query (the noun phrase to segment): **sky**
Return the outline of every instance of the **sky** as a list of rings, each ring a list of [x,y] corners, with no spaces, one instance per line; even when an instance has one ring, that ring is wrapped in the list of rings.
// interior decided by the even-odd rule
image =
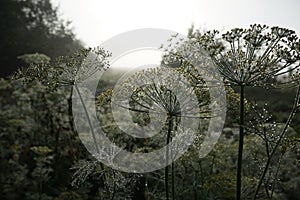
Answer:
[[[168,29],[186,35],[188,29],[194,24],[195,28],[208,29],[228,30],[232,28],[241,27],[245,28],[254,23],[259,23],[271,26],[279,26],[289,28],[295,30],[298,36],[300,36],[300,0],[294,0],[205,0],[144,0],[51,0],[54,5],[59,7],[59,13],[63,19],[71,20],[74,31],[78,38],[88,47],[96,47],[105,41],[118,34],[135,29],[144,28],[159,28]]]
[[[161,28],[168,29],[185,34],[193,22],[196,28],[226,30],[235,27],[247,27],[253,23],[261,23],[269,25],[278,25],[293,29],[300,35],[300,1],[296,0],[250,0],[246,1],[242,0],[179,0],[149,0],[147,1],[141,0],[52,0],[53,4],[59,7],[61,17],[72,21],[72,25],[77,36],[88,46],[95,47],[111,37],[123,32],[139,28]]]

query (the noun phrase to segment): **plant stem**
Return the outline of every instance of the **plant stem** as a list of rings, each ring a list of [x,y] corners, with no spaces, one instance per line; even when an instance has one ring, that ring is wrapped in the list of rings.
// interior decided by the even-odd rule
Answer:
[[[278,176],[281,165],[283,159],[284,153],[281,153],[278,163],[274,178],[273,180],[274,182],[272,185],[271,193],[270,198],[272,200],[275,188],[276,183],[277,185],[278,179],[277,180]]]
[[[89,126],[89,127],[91,131],[93,139],[97,153],[100,154],[100,150],[97,143],[94,129],[92,125],[92,123],[90,119],[90,117],[85,104],[83,100],[82,96],[78,87],[76,83],[74,83],[74,86],[77,93],[80,99],[80,101],[82,105],[84,110],[84,115],[85,113]],[[103,171],[104,169],[104,167],[103,163],[100,162],[100,166]],[[106,180],[106,176],[104,174],[103,178],[104,176],[104,181]]]
[[[171,168],[172,182],[172,199],[174,200],[175,198],[175,183],[174,185],[175,181],[175,177],[174,168],[174,163],[172,162]]]
[[[70,94],[67,100],[68,104],[68,111],[69,123],[71,130],[73,134],[77,134],[76,133],[74,126],[74,122],[72,110],[72,100],[73,92],[73,88],[71,88],[70,93]]]
[[[242,160],[243,152],[244,134],[244,124],[245,122],[244,117],[245,113],[244,100],[244,96],[245,90],[244,92],[245,87],[246,86],[242,85],[240,87],[240,115],[239,134],[239,138],[238,157],[237,169],[236,186],[236,199],[239,200],[241,199],[241,188],[242,182],[241,178],[242,178],[241,174],[242,170]]]
[[[253,200],[255,200],[258,194],[260,188],[267,172],[272,159],[279,145],[287,130],[291,122],[293,117],[297,111],[299,107],[300,91],[300,84],[299,84],[297,92],[295,98],[292,110],[287,121],[286,122],[284,127],[270,155],[267,160],[267,162],[264,168],[264,170],[260,178],[255,192],[253,198]]]
[[[115,196],[116,188],[116,184],[114,180],[113,182],[113,188],[111,200],[114,200]],[[113,173],[113,179],[115,179],[115,175],[114,171],[112,171]]]
[[[170,141],[172,128],[173,128],[172,125],[172,117],[173,116],[169,115],[168,120],[168,131],[167,135],[166,152],[166,159],[165,176],[165,186],[166,196],[166,200],[169,200],[169,196],[168,179],[168,172],[169,174],[168,169],[169,171],[168,167],[169,153],[169,147],[168,145]]]
[[[92,125],[92,123],[90,119],[90,117],[85,104],[82,97],[79,89],[76,83],[75,82],[74,86],[78,95],[80,99],[80,101],[84,110],[84,113],[87,119],[89,126],[89,127],[91,131],[95,147],[98,154],[100,153],[100,151],[97,143],[95,134],[94,129]]]

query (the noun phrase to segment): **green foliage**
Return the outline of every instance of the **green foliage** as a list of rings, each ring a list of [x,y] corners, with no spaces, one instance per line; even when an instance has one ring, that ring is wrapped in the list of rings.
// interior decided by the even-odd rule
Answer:
[[[58,132],[68,127],[68,122],[63,116],[65,112],[62,102],[64,102],[65,96],[61,93],[49,94],[41,84],[23,85],[22,80],[8,81],[1,80],[1,93],[6,95],[1,97],[1,142],[1,199],[22,198],[31,199],[42,195],[48,191],[48,194],[54,195],[47,190],[56,186],[58,191],[62,189],[59,185],[54,183],[59,181],[55,174],[57,173],[56,169],[65,164],[73,159],[68,154],[69,145],[64,145],[69,143],[70,131],[65,131],[63,135]],[[67,158],[65,163],[57,163],[59,157]],[[71,176],[66,172],[64,172],[65,175],[58,178]]]
[[[82,200],[82,197],[77,193],[73,191],[69,192],[64,192],[59,195],[60,196],[54,199],[56,200]]]
[[[44,54],[34,53],[36,54],[26,54],[16,57],[19,59],[20,59],[26,63],[29,64],[37,65],[42,64],[46,64],[50,63],[50,58]]]
[[[90,77],[98,70],[105,70],[109,63],[105,60],[110,54],[102,49],[85,49],[64,57],[49,60],[41,54],[27,54],[21,58],[33,63],[15,74],[15,79],[0,79],[0,125],[0,199],[165,199],[166,173],[164,169],[149,173],[141,174],[124,173],[110,168],[95,160],[84,147],[73,127],[72,114],[70,112],[72,92],[71,87]],[[288,95],[294,95],[295,89],[261,91],[257,89],[246,90],[245,111],[245,133],[243,154],[242,199],[252,199],[257,189],[257,199],[299,199],[300,170],[299,131],[292,128],[298,120],[294,124],[290,122],[299,107],[299,98],[286,100]],[[237,155],[239,130],[238,122],[240,94],[235,92],[236,88],[226,86],[228,111],[225,127],[219,140],[215,147],[205,158],[199,159],[199,147],[201,140],[195,141],[190,147],[188,152],[174,162],[170,179],[167,183],[168,188],[174,187],[175,199],[234,199],[236,190],[235,178],[238,159]],[[281,57],[281,64],[288,65],[296,59],[295,54],[298,47],[292,32],[281,28],[268,29],[263,26],[255,25],[246,30],[236,29],[216,39],[215,44],[211,46],[211,53],[216,56],[222,53],[233,59],[227,48],[221,48],[225,43],[237,45],[239,38],[245,42],[240,50],[241,66],[229,66],[236,61],[225,62],[218,67],[227,67],[232,74],[227,81],[234,84],[233,80],[247,80],[247,85],[266,83],[267,88],[281,83],[270,80],[272,72],[266,71],[266,79],[260,79],[253,82],[256,71],[243,71],[243,67],[247,67],[249,63],[243,60],[247,54],[242,49],[254,50],[261,45],[267,45],[260,39],[290,37],[283,41],[290,49],[285,54],[281,46],[275,47],[276,51],[265,60],[259,55],[252,57],[267,65],[256,69],[262,74],[273,59]],[[112,81],[120,76],[116,70],[106,78],[105,85],[108,89],[96,98],[98,117],[102,128],[110,139],[119,146],[133,152],[150,152],[166,144],[167,125],[161,131],[162,135],[147,139],[138,139],[124,134],[116,124],[111,113]],[[149,112],[136,112],[139,110],[148,111],[140,104],[148,106],[152,104],[153,98],[172,114],[179,114],[174,95],[164,87],[160,87],[150,84],[139,87],[128,84],[126,89],[135,86],[130,107],[134,126],[142,126],[149,123]],[[176,46],[171,54],[164,57],[165,65],[174,64],[173,67],[187,78],[189,84],[194,86],[199,102],[203,103],[202,111],[207,111],[203,117],[209,116],[210,111],[207,105],[209,96],[205,83],[196,67],[187,62],[171,56],[176,55]],[[189,33],[189,38],[198,41],[208,37],[208,32],[205,36],[196,30]],[[149,75],[162,72],[162,68],[155,71],[143,72],[134,76]],[[265,106],[265,95],[270,95],[269,106]],[[187,50],[189,46],[180,46],[181,53]],[[253,37],[248,37],[251,31],[255,31]],[[279,113],[285,113],[286,117],[281,118]],[[87,65],[96,60],[97,65]],[[105,88],[99,88],[98,93],[102,92]],[[91,54],[96,56],[85,59]],[[218,32],[209,32],[216,36]],[[202,136],[201,129],[197,135]],[[278,69],[276,64],[272,70]],[[78,74],[81,69],[84,73]],[[286,104],[285,108],[280,106]],[[246,76],[246,72],[251,74]]]

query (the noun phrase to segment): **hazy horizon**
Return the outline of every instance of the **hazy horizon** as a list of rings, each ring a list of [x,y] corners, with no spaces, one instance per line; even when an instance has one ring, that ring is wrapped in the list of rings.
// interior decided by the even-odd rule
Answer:
[[[195,28],[210,29],[226,30],[237,27],[247,27],[251,24],[256,23],[260,23],[272,26],[277,25],[295,30],[298,35],[300,35],[300,14],[299,10],[300,6],[300,1],[294,0],[269,0],[261,1],[257,0],[247,1],[232,0],[224,1],[213,0],[209,1],[198,0],[175,1],[167,0],[161,1],[157,0],[149,1],[130,0],[126,1],[119,1],[115,0],[109,1],[87,0],[51,0],[55,6],[59,6],[59,11],[62,18],[72,21],[72,26],[74,27],[74,31],[78,38],[84,42],[86,46],[95,47],[111,37],[130,30],[142,28],[159,28],[168,29],[186,35],[189,27],[195,23]]]

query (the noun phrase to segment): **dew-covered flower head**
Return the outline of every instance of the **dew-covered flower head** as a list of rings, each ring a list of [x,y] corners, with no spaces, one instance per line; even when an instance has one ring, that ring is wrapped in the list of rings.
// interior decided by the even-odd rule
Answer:
[[[212,58],[220,73],[221,73],[228,83],[235,85],[256,86],[272,87],[276,85],[275,82],[282,84],[284,82],[276,81],[275,79],[285,74],[292,73],[299,68],[299,61],[300,57],[299,50],[299,40],[294,31],[285,28],[275,27],[270,28],[265,25],[253,24],[248,29],[236,28],[221,35],[218,31],[208,31],[201,35],[195,42],[205,49]],[[290,79],[283,84],[293,84],[293,80]]]

